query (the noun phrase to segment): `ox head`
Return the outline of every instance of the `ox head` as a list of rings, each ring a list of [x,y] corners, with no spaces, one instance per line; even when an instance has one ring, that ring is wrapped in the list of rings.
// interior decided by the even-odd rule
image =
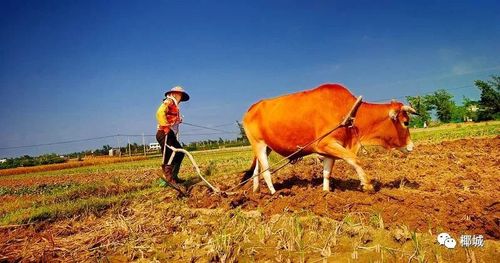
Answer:
[[[385,146],[389,148],[397,148],[402,151],[407,153],[412,151],[414,146],[410,136],[409,127],[410,118],[409,114],[417,114],[416,110],[411,107],[398,102],[392,101],[390,107],[387,120],[385,121],[384,138]]]

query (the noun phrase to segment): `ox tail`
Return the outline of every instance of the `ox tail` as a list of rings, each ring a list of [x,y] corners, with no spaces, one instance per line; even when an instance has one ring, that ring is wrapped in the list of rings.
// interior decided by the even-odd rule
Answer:
[[[247,180],[253,176],[253,172],[255,168],[257,159],[258,158],[254,157],[252,163],[251,167],[246,171],[245,171],[241,180],[242,183],[244,181]]]

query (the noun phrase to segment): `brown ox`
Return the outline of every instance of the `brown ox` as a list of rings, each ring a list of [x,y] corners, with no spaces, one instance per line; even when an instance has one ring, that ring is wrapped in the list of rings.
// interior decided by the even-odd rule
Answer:
[[[263,172],[264,179],[271,193],[275,193],[267,158],[270,151],[274,151],[283,156],[288,156],[304,145],[327,133],[341,122],[351,109],[356,100],[349,90],[339,84],[325,84],[310,90],[259,101],[251,106],[244,116],[243,121],[245,132],[251,144],[254,155],[254,159],[250,173],[253,169],[253,190],[257,192],[259,185],[258,176],[260,167]],[[368,191],[373,191],[373,185],[361,167],[356,154],[362,145],[380,145],[386,148],[397,148],[408,152],[414,150],[408,127],[409,118],[408,113],[415,113],[415,110],[398,102],[392,102],[388,104],[373,104],[363,102],[358,108],[353,128],[341,127],[319,141],[305,148],[293,158],[300,157],[314,153],[324,156],[323,165],[323,190],[329,191],[329,179],[335,159],[342,159],[354,167],[359,177],[363,190]]]

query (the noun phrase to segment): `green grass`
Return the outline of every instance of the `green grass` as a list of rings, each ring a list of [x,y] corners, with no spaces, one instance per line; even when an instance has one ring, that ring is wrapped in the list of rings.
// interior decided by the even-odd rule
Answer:
[[[94,197],[76,201],[70,201],[42,206],[23,209],[10,213],[0,219],[0,225],[20,224],[36,222],[51,219],[56,219],[66,217],[70,217],[77,214],[83,214],[96,213],[106,209],[126,199],[118,195],[113,197],[107,198]]]
[[[58,176],[65,175],[102,173],[118,171],[138,170],[139,169],[158,167],[160,164],[160,158],[154,158],[150,159],[137,161],[126,162],[122,162],[106,164],[100,164],[92,166],[86,166],[74,168],[51,171],[38,172],[32,173],[15,175],[7,176],[0,176],[0,183],[3,178],[7,177],[11,179],[24,179],[33,177],[44,176]]]
[[[0,225],[4,225],[21,224],[37,222],[45,220],[53,220],[63,218],[68,218],[77,215],[96,214],[109,208],[115,206],[120,205],[141,195],[147,194],[152,192],[161,191],[161,188],[157,187],[151,187],[143,190],[126,191],[122,193],[109,195],[100,196],[98,195],[85,198],[67,198],[73,195],[70,193],[66,192],[61,196],[56,196],[51,198],[53,201],[44,200],[34,203],[30,206],[12,211],[0,217]]]
[[[143,181],[121,179],[117,177],[112,177],[101,181],[97,181],[86,183],[69,183],[46,185],[31,186],[15,188],[4,187],[0,188],[0,197],[16,197],[13,201],[6,202],[0,205],[0,225],[9,224],[21,224],[29,221],[56,218],[75,215],[87,211],[100,211],[121,200],[120,197],[127,196],[145,190],[158,188],[156,181],[147,180]]]
[[[75,184],[69,183],[65,183],[63,184],[51,185],[47,185],[43,186],[39,185],[24,187],[15,188],[11,187],[0,187],[0,196],[7,195],[16,195],[20,196],[25,195],[33,195],[37,194],[39,195],[46,194],[50,194],[53,192],[69,188],[75,186]]]
[[[438,141],[458,139],[474,137],[495,136],[500,135],[500,121],[494,121],[492,122],[479,123],[463,124],[449,124],[437,127],[425,129],[419,129],[411,130],[411,134],[412,140],[416,142],[421,141],[438,142]]]

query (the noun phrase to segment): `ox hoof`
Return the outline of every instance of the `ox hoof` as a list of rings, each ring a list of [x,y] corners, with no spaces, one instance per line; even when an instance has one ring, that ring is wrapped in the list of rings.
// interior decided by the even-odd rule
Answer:
[[[362,189],[364,192],[373,193],[375,192],[375,188],[374,188],[373,184],[366,184],[362,186]]]

